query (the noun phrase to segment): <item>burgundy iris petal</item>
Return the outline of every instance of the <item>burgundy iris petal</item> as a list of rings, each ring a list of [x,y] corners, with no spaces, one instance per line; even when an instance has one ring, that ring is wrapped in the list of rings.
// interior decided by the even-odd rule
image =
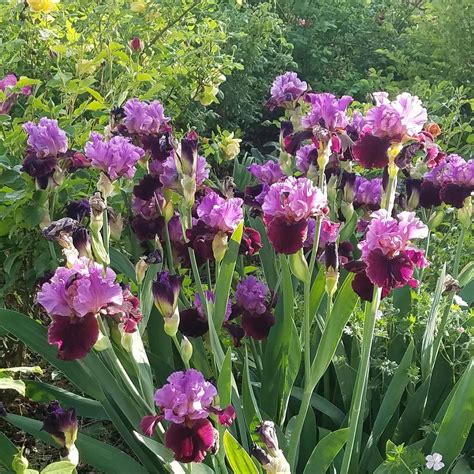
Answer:
[[[379,248],[370,252],[367,258],[367,267],[366,272],[369,279],[375,284],[389,291],[396,288],[401,287],[408,283],[412,278],[414,269],[414,265],[410,258],[403,253],[391,258],[383,254]]]
[[[137,197],[145,201],[152,199],[156,191],[161,185],[159,178],[151,175],[145,175],[138,184],[134,186],[133,190],[133,194]]]
[[[242,326],[247,336],[251,337],[257,340],[261,340],[265,339],[268,335],[271,328],[275,323],[275,316],[269,311],[264,312],[266,313],[260,314],[256,314],[252,313],[244,312],[242,316]]]
[[[388,155],[387,153],[390,146],[390,141],[386,138],[380,138],[370,134],[366,133],[355,143],[352,149],[352,152],[356,161],[362,166],[367,169],[376,168],[384,168],[388,163]]]
[[[267,231],[268,237],[274,248],[277,252],[290,255],[295,253],[302,248],[306,239],[308,224],[307,220],[302,220],[295,222],[288,222],[286,219],[277,217],[270,220],[267,224]]]
[[[471,194],[471,190],[468,186],[463,186],[453,183],[449,183],[442,186],[440,192],[440,197],[442,201],[453,206],[457,208],[462,208],[464,204],[464,200]]]
[[[53,316],[53,321],[48,329],[48,343],[57,345],[59,357],[64,360],[75,360],[85,358],[98,339],[99,333],[99,327],[97,319],[92,313],[82,317]]]
[[[207,319],[203,318],[196,308],[191,308],[180,312],[180,318],[179,329],[181,333],[189,337],[198,337],[204,335],[208,330],[208,324]]]
[[[193,421],[191,425],[171,423],[165,434],[165,445],[174,452],[176,460],[180,462],[202,462],[205,457],[207,452],[214,446],[214,429],[211,423],[206,418]]]
[[[431,181],[427,180],[423,180],[421,184],[420,191],[419,203],[422,207],[427,208],[436,207],[441,205],[440,191],[440,187],[436,184]]]
[[[243,233],[239,251],[240,254],[252,256],[256,253],[263,247],[260,234],[258,231],[250,227],[245,227]]]

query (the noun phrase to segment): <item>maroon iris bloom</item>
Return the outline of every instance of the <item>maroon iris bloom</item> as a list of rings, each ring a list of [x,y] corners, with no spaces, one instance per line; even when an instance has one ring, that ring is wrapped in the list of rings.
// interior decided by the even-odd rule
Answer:
[[[198,337],[202,336],[207,333],[209,328],[207,319],[204,314],[202,314],[195,308],[191,308],[180,312],[180,318],[179,329],[181,333],[189,337]]]
[[[90,314],[80,317],[52,316],[52,322],[48,329],[48,342],[52,345],[57,345],[59,358],[63,360],[73,360],[85,358],[96,342],[99,336],[99,327],[97,319],[94,314]]]
[[[250,227],[245,227],[243,233],[239,251],[240,254],[247,255],[251,256],[259,252],[259,250],[263,247],[260,234],[257,230]]]
[[[263,340],[268,337],[269,332],[271,328],[275,323],[275,317],[271,311],[267,310],[264,314],[251,313],[244,311],[242,315],[241,323],[246,335],[256,340]]]
[[[165,434],[165,445],[174,452],[176,461],[187,463],[190,462],[202,462],[209,450],[215,446],[215,430],[209,420],[205,419],[197,419],[184,424],[180,424],[172,423],[168,428]]]
[[[307,237],[308,221],[303,219],[303,220],[292,222],[287,221],[283,216],[278,218],[274,218],[266,222],[268,237],[272,244],[276,252],[290,255],[295,253],[302,248]]]
[[[388,155],[387,153],[390,146],[390,140],[387,138],[383,138],[377,137],[369,133],[364,133],[360,138],[352,147],[352,152],[355,159],[361,166],[368,169],[377,168],[384,168],[388,163]]]

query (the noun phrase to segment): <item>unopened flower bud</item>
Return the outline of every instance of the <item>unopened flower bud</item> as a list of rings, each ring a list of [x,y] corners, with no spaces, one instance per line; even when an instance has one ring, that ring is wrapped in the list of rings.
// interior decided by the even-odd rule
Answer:
[[[97,340],[93,347],[95,350],[100,352],[105,350],[111,347],[111,343],[109,337],[105,335],[100,331],[99,330],[99,335]]]
[[[431,122],[425,127],[425,128],[428,133],[429,133],[435,138],[441,134],[442,132],[440,127],[437,123]]]
[[[181,356],[185,364],[188,364],[193,354],[193,348],[192,344],[186,336],[183,336],[182,340],[181,341]]]
[[[145,257],[141,257],[137,263],[135,267],[135,272],[138,285],[139,284],[141,284],[145,276],[146,272],[149,267]]]
[[[332,296],[335,292],[337,288],[338,281],[339,275],[338,269],[339,263],[338,259],[337,244],[334,242],[326,244],[324,255],[326,270],[326,291],[328,295]]]
[[[346,222],[350,221],[354,212],[354,208],[352,203],[350,202],[342,201],[341,204],[341,211],[343,215],[346,220]]]
[[[163,271],[158,273],[157,277],[152,286],[152,290],[156,307],[165,319],[172,318],[175,314],[178,302],[178,298],[181,288],[181,278],[175,275],[171,275],[168,271]]]
[[[226,233],[219,231],[215,236],[212,242],[212,248],[214,257],[217,263],[221,262],[224,257],[228,247],[228,237]]]
[[[143,42],[140,38],[136,37],[135,37],[130,40],[129,45],[130,49],[135,52],[139,52],[143,50],[144,48],[144,44]]]
[[[179,326],[180,319],[178,310],[177,312],[176,310],[172,317],[166,318],[164,318],[164,330],[167,335],[171,337],[172,337],[176,336]]]
[[[407,210],[412,211],[418,207],[420,199],[421,183],[422,183],[421,179],[406,179],[407,205]]]
[[[174,207],[172,201],[168,200],[164,205],[162,208],[162,214],[164,218],[166,223],[167,223],[171,220],[174,215]]]
[[[114,212],[110,212],[110,208],[108,208],[110,233],[110,238],[118,242],[120,239],[124,224],[122,215]]]
[[[251,454],[259,461],[262,466],[264,466],[270,463],[270,458],[268,454],[260,447],[256,444],[253,444],[251,448]]]
[[[58,401],[52,401],[48,407],[48,414],[44,420],[42,429],[51,435],[54,440],[61,446],[70,449],[74,444],[77,438],[78,426],[75,408],[63,409],[60,405]]]
[[[302,249],[293,254],[289,255],[289,263],[291,271],[298,279],[304,282],[309,278],[309,270],[307,262]]]
[[[20,448],[22,449],[13,457],[13,460],[11,466],[15,473],[16,474],[21,474],[25,473],[28,469],[29,463],[27,459],[23,454],[24,450],[24,448]]]
[[[344,171],[342,177],[341,183],[341,187],[343,191],[343,195],[342,199],[347,203],[352,203],[354,200],[354,194],[356,179],[356,174]]]
[[[332,174],[327,184],[327,194],[329,202],[335,202],[337,194],[337,176]]]

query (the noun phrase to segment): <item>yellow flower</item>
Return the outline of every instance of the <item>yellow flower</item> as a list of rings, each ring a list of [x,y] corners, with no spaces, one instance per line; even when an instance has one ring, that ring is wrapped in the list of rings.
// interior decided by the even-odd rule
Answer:
[[[216,100],[216,96],[219,91],[218,87],[214,85],[206,85],[208,86],[204,86],[204,90],[203,91],[199,98],[199,101],[202,105],[207,106],[211,104]]]
[[[55,10],[60,0],[27,0],[27,2],[33,12],[36,12],[49,13]]]
[[[240,152],[240,145],[241,139],[234,138],[234,133],[225,132],[222,140],[219,146],[224,155],[224,159],[230,160],[234,159]]]
[[[131,3],[130,8],[132,12],[134,12],[138,13],[142,12],[146,9],[146,5],[145,1],[141,0],[139,0]]]

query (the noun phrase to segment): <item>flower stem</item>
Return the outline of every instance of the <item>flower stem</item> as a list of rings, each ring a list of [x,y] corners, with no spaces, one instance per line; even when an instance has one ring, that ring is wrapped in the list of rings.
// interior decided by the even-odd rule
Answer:
[[[304,354],[304,386],[303,395],[299,411],[297,415],[294,427],[289,444],[288,459],[293,471],[296,469],[296,459],[300,438],[307,412],[309,408],[312,394],[315,386],[311,381],[311,322],[310,299],[312,280],[312,276],[314,271],[321,232],[322,224],[322,216],[318,216],[316,220],[315,234],[309,264],[309,275],[307,279],[304,283],[304,317],[302,331],[302,335]],[[319,172],[319,186],[325,194],[325,180],[324,167]]]
[[[164,227],[165,244],[166,250],[166,254],[168,265],[168,269],[170,273],[170,274],[174,274],[174,264],[172,252],[171,242],[169,233],[168,224],[166,221]]]
[[[354,471],[354,466],[351,467],[351,460],[353,456],[353,463],[358,463],[359,457],[363,417],[363,406],[366,396],[370,365],[370,356],[373,342],[376,318],[381,296],[381,289],[375,284],[371,303],[366,303],[363,334],[361,359],[357,374],[355,392],[352,400],[349,418],[349,434],[347,443],[345,448],[343,461],[341,469],[341,474],[347,474]],[[389,176],[386,192],[383,199],[383,208],[387,210],[390,216],[394,205],[398,168],[392,163],[388,166]]]

